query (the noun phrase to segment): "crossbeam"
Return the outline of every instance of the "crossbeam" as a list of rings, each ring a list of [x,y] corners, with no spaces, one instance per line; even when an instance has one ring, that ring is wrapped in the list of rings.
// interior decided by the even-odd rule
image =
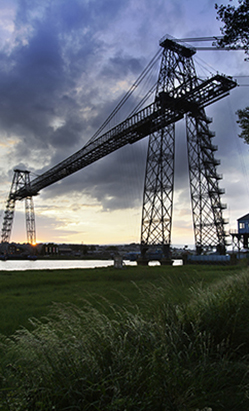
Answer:
[[[222,98],[228,94],[238,84],[229,77],[218,74],[204,81],[198,79],[198,85],[194,82],[190,80],[188,85],[180,86],[172,90],[169,94],[165,93],[161,93],[160,98],[156,101],[138,112],[105,133],[95,140],[87,144],[80,150],[43,174],[30,182],[29,186],[21,188],[11,195],[17,200],[32,196],[37,195],[40,190],[70,175],[128,144],[132,144],[142,139],[152,133],[160,130],[164,127],[177,122],[184,117],[185,114],[190,113],[196,115],[197,111]],[[186,87],[189,91],[186,94]]]

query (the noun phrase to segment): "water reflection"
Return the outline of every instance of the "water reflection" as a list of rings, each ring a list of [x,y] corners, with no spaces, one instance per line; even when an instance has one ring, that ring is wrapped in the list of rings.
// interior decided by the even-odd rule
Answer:
[[[92,268],[114,266],[114,260],[37,260],[33,261],[27,260],[8,260],[6,261],[0,261],[0,271],[5,271],[34,270],[59,269],[82,268]],[[136,262],[125,260],[124,262],[124,266],[136,266]],[[174,260],[173,265],[182,265],[182,260]],[[155,265],[160,265],[159,261],[153,261],[149,263],[150,266]]]

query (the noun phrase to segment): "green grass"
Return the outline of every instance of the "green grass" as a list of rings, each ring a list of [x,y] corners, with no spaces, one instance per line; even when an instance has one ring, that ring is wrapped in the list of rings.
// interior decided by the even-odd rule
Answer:
[[[31,318],[36,307],[30,297],[35,291],[40,304],[39,315],[29,323],[29,328],[18,328],[14,334],[0,339],[0,410],[7,411],[75,410],[144,411],[249,411],[249,324],[248,320],[249,304],[249,270],[236,267],[223,267],[188,266],[184,267],[129,267],[123,270],[108,269],[55,271],[39,273],[1,274],[0,285],[7,302],[7,296],[15,296],[18,289],[22,299],[20,310]],[[29,300],[30,306],[26,313],[23,307]]]
[[[82,307],[84,300],[90,301],[96,308],[105,298],[113,304],[120,305],[127,304],[129,300],[133,306],[141,303],[141,291],[146,292],[152,297],[157,292],[155,288],[163,287],[164,297],[173,302],[185,302],[189,297],[191,287],[209,284],[242,269],[236,267],[181,266],[177,267],[135,267],[130,266],[120,270],[112,267],[93,269],[83,269],[24,271],[16,272],[0,271],[0,333],[9,335],[22,326],[29,327],[29,318],[35,317],[40,318],[47,315],[51,306],[55,302],[61,303],[70,302]]]

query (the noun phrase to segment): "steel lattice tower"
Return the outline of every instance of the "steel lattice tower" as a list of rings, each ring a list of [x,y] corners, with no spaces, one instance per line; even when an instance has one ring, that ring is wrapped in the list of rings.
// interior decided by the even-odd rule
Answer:
[[[219,187],[218,182],[221,178],[217,173],[216,167],[219,163],[214,157],[214,151],[218,148],[213,145],[211,140],[213,136],[208,127],[209,120],[206,116],[203,108],[195,101],[191,102],[184,100],[184,96],[189,94],[193,89],[198,90],[199,80],[197,76],[193,60],[194,49],[184,47],[165,38],[160,44],[163,48],[162,58],[155,99],[155,103],[161,107],[174,106],[176,110],[185,106],[186,118],[188,160],[194,232],[196,249],[198,253],[207,248],[216,246],[219,252],[225,252],[226,239],[222,210],[226,207],[221,204],[220,196],[223,192]],[[175,141],[175,126],[171,124],[150,135],[148,147],[144,189],[141,232],[141,248],[143,259],[148,248],[152,246],[161,247],[164,257],[169,258],[169,250],[171,242],[172,215],[173,207],[174,181]],[[202,99],[201,89],[198,100]]]
[[[128,144],[133,144],[150,135],[149,140],[143,200],[141,239],[141,249],[144,256],[149,246],[161,246],[165,258],[169,260],[170,252],[174,186],[175,150],[175,123],[182,119],[186,116],[189,171],[190,185],[196,249],[199,253],[203,249],[216,246],[220,252],[224,252],[226,243],[225,239],[224,222],[222,215],[223,206],[220,200],[222,192],[219,188],[218,184],[220,177],[217,173],[216,168],[219,163],[214,157],[215,147],[212,143],[212,133],[208,130],[209,119],[205,116],[204,108],[210,104],[228,95],[230,90],[238,85],[231,78],[223,75],[216,74],[210,78],[202,80],[197,77],[193,59],[195,49],[183,46],[176,41],[166,37],[161,41],[162,55],[154,102],[145,107],[139,104],[137,110],[123,121],[102,134],[97,133],[78,151],[31,181],[29,171],[14,170],[14,176],[4,215],[2,231],[2,243],[9,243],[16,201],[25,199],[27,238],[29,243],[35,243],[35,224],[33,199],[41,190],[82,169]],[[139,81],[151,67],[150,62]],[[129,92],[122,101],[126,101]],[[147,99],[142,99],[143,104]]]
[[[217,166],[221,163],[214,158],[214,153],[218,147],[213,145],[211,140],[214,135],[208,128],[209,119],[205,115],[204,110],[199,117],[186,116],[187,141],[189,166],[190,186],[195,242],[197,253],[201,253],[203,249],[216,247],[218,252],[222,254],[225,252],[226,240],[226,235],[224,227],[225,223],[221,211],[227,207],[221,203],[221,194],[225,193],[219,186],[219,181],[222,177],[217,172]]]
[[[26,170],[24,171],[16,169],[14,172],[13,178],[9,195],[7,201],[5,213],[3,222],[2,239],[2,243],[9,243],[13,221],[15,208],[15,203],[18,198],[16,194],[20,189],[24,189],[28,191],[30,186],[30,172]],[[32,196],[29,195],[25,197],[26,230],[27,234],[27,242],[31,244],[35,244],[36,242],[35,217],[33,200]]]

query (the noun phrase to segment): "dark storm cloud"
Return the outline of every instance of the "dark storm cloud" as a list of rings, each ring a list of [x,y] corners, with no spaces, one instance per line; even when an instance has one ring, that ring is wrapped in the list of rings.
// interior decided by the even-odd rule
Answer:
[[[11,169],[19,164],[40,174],[81,148],[94,133],[113,109],[121,97],[117,84],[122,81],[128,88],[142,70],[152,55],[141,57],[159,26],[162,35],[173,29],[177,26],[180,34],[184,20],[185,3],[178,1],[169,1],[165,7],[163,0],[153,4],[149,1],[136,2],[109,0],[57,0],[49,1],[21,0],[15,22],[16,28],[16,38],[9,48],[3,48],[0,52],[0,131],[6,140],[15,136],[19,139],[9,154]],[[127,147],[112,154],[87,168],[44,190],[43,197],[68,195],[72,197],[74,193],[83,192],[102,203],[103,210],[129,208],[140,202],[145,169],[146,141]],[[176,145],[176,187],[185,193],[184,189],[187,184],[186,145],[185,127],[184,124],[177,128]],[[128,12],[127,4],[132,11],[125,23],[131,29],[124,41],[119,43],[113,30],[123,23],[123,12]],[[138,24],[137,39],[132,33],[132,24]],[[218,127],[224,136],[224,120],[221,120]],[[222,117],[222,108],[218,107],[215,114]],[[105,36],[106,32],[111,39],[109,43]],[[136,55],[132,47],[140,50]],[[159,39],[157,31],[155,42]],[[125,42],[128,38],[129,48]]]
[[[60,93],[66,90],[68,80],[65,75],[63,69],[63,62],[59,51],[60,49],[58,39],[55,33],[48,27],[40,27],[25,46],[19,44],[13,49],[11,54],[8,58],[10,62],[10,68],[9,72],[1,73],[0,82],[1,101],[0,106],[0,122],[6,133],[14,133],[21,138],[16,154],[20,153],[22,145],[27,145],[32,144],[34,149],[49,146],[51,137],[51,131],[50,122],[55,114],[60,115],[64,108],[67,114],[68,107],[62,104],[59,109],[57,107],[60,103]]]
[[[123,55],[121,51],[117,52],[115,56],[110,58],[107,65],[103,68],[102,73],[102,74],[108,78],[121,78],[125,76],[130,72],[135,73],[139,75],[144,67],[140,61],[136,58],[132,57],[128,55]]]
[[[94,26],[100,22],[102,18],[91,18],[97,6],[97,2],[91,2],[91,6],[85,2],[70,1],[70,8],[68,2],[53,2],[53,13],[50,12],[49,2],[44,2],[48,9],[41,10],[41,17],[32,20],[30,16],[32,9],[36,7],[38,3],[25,1],[20,3],[19,12],[15,23],[19,27],[25,23],[32,27],[25,42],[17,42],[9,55],[2,53],[0,84],[1,99],[0,112],[0,124],[6,133],[14,133],[22,138],[17,149],[17,158],[22,145],[32,144],[34,148],[44,147],[66,145],[65,131],[71,132],[67,140],[70,148],[79,143],[85,124],[80,115],[79,110],[82,99],[75,95],[75,89],[79,86],[78,82],[81,74],[89,69],[89,58],[94,57],[99,43],[93,39]],[[65,126],[53,132],[50,123],[55,116],[63,117]],[[113,6],[113,2],[107,0],[105,9],[98,3],[106,18],[109,12],[111,17],[117,8]],[[83,34],[84,28],[92,31],[86,35]],[[91,94],[88,85],[86,94]]]
[[[20,162],[25,158],[26,165],[30,159],[40,156],[41,164],[37,163],[37,168],[43,168],[44,162],[48,168],[48,161],[52,165],[66,157],[84,144],[100,124],[99,120],[109,114],[108,105],[101,109],[96,102],[101,102],[101,81],[120,77],[129,72],[137,73],[141,65],[139,61],[128,55],[116,55],[105,62],[102,74],[93,81],[90,76],[93,71],[99,72],[101,60],[105,58],[106,49],[104,42],[100,41],[96,35],[98,31],[112,21],[125,4],[110,0],[89,2],[73,0],[69,1],[39,2],[21,1],[19,7],[15,22],[17,31],[26,28],[26,32],[12,44],[12,50],[3,49],[1,53],[0,74],[0,91],[1,95],[0,110],[0,129],[5,139],[14,135],[20,139],[11,152],[12,161]],[[82,116],[81,110],[85,108],[89,111],[87,116]],[[48,150],[45,161],[42,160],[44,150]]]
[[[141,204],[142,200],[143,180],[144,180],[147,145],[147,141],[142,141],[131,146],[129,145],[113,153],[73,175],[66,178],[59,183],[44,189],[43,196],[49,198],[52,194],[54,198],[67,194],[71,199],[74,193],[83,193],[91,197],[101,203],[104,211],[119,209],[131,208]]]
[[[18,10],[15,24],[19,28],[23,26],[23,25],[32,24],[32,26],[37,22],[44,21],[47,23],[51,22],[60,29],[61,34],[66,32],[70,32],[84,28],[84,29],[88,28],[93,32],[104,26],[113,19],[126,3],[125,1],[120,4],[114,0],[93,0],[89,1],[85,0],[63,0],[43,0],[42,2],[39,0],[18,0]]]
[[[2,52],[0,84],[1,99],[0,106],[0,126],[7,137],[13,134],[19,138],[11,152],[11,158],[19,168],[30,169],[29,163],[32,159],[33,172],[40,174],[81,148],[111,112],[121,97],[114,94],[108,101],[108,96],[102,95],[109,83],[115,88],[115,83],[131,75],[135,79],[142,70],[144,63],[140,58],[135,58],[127,52],[115,51],[112,56],[104,42],[94,35],[104,26],[111,22],[124,6],[115,1],[95,1],[89,2],[77,1],[43,2],[40,8],[36,2],[23,1],[20,5],[16,20],[16,27],[20,30],[24,27],[28,27],[26,35],[14,44],[10,53]],[[45,190],[44,197],[70,195],[81,192],[86,194],[100,202],[104,210],[130,208],[141,202],[141,196],[145,162],[145,149],[138,149],[144,145],[125,148],[87,169]],[[32,12],[36,11],[35,18]]]

